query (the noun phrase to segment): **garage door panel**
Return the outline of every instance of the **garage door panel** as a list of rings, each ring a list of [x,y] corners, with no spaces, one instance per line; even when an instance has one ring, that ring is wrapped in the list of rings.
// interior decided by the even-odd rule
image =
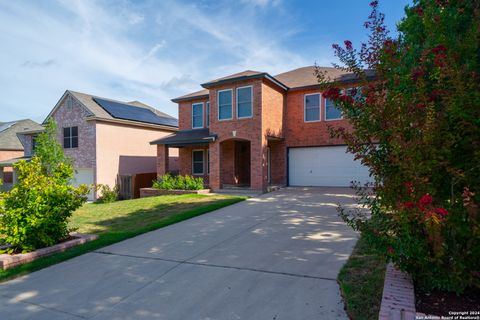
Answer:
[[[294,148],[289,148],[289,184],[293,186],[350,186],[352,181],[360,181],[363,183],[373,180],[369,175],[368,169],[358,161],[354,161],[353,155],[346,152],[346,146],[330,146],[328,147]]]
[[[76,170],[72,184],[73,185],[77,187],[82,184],[91,185],[95,184],[94,183],[94,173],[93,168],[79,168],[81,169],[76,169]],[[88,195],[88,200],[93,201],[94,199],[94,194],[92,189],[91,191]]]

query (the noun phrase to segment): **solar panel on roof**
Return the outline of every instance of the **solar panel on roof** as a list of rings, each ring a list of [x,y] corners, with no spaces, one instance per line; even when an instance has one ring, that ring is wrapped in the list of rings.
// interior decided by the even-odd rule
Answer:
[[[16,122],[8,122],[6,123],[0,124],[0,132],[2,132],[6,130],[16,124]]]
[[[160,116],[156,114],[152,111],[148,109],[134,106],[123,103],[107,100],[99,98],[93,98],[93,100],[103,108],[107,112],[113,117],[117,119],[129,120],[133,121],[177,127],[179,122],[176,119]]]

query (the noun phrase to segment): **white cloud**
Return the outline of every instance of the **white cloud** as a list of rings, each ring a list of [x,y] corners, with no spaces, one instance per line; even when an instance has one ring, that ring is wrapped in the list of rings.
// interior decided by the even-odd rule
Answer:
[[[266,21],[255,8],[269,6],[278,11],[282,4],[278,1],[257,0],[252,6],[244,3],[235,7],[218,5],[214,8],[170,1],[154,2],[148,7],[125,1],[109,6],[104,2],[73,0],[35,2],[6,1],[0,3],[0,66],[2,70],[0,77],[0,105],[2,120],[30,117],[36,120],[42,120],[67,88],[122,100],[139,100],[153,105],[173,115],[177,114],[176,106],[169,99],[200,89],[199,84],[211,79],[247,69],[260,70],[274,74],[305,65],[310,65],[315,62],[307,60],[302,52],[288,49],[284,42],[294,36],[298,31],[287,17],[279,17],[278,21]]]

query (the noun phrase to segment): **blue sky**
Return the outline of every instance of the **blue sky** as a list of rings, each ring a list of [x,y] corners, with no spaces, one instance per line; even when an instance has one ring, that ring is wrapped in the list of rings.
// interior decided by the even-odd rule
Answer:
[[[367,37],[363,24],[369,13],[369,0],[325,0],[299,1],[277,0],[199,1],[152,1],[124,0],[106,1],[68,0],[16,1],[0,0],[0,97],[0,122],[24,118],[42,121],[67,88],[73,90],[124,101],[139,100],[175,116],[178,108],[169,99],[200,89],[199,83],[247,69],[264,71],[273,75],[299,67],[316,64],[329,66],[336,60],[330,45],[348,39],[357,45]],[[394,30],[410,0],[382,0],[380,4],[381,11],[385,12],[387,25]]]

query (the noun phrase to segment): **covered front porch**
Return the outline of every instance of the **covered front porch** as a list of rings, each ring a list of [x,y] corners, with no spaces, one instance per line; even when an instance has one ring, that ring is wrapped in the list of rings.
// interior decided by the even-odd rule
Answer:
[[[21,157],[0,161],[0,180],[4,183],[0,187],[0,191],[7,191],[11,190],[13,186],[17,183],[17,172],[14,168],[14,164],[22,160],[30,161],[31,157]]]
[[[218,141],[217,136],[206,129],[180,131],[170,136],[151,142],[157,145],[157,176],[161,176],[167,173],[173,173],[169,165],[169,148],[179,148],[179,174],[204,178],[205,186],[215,191],[228,190],[253,190],[265,193],[271,185],[285,185],[286,173],[285,146],[284,139],[268,138],[263,145],[260,141],[252,141],[235,137]]]

